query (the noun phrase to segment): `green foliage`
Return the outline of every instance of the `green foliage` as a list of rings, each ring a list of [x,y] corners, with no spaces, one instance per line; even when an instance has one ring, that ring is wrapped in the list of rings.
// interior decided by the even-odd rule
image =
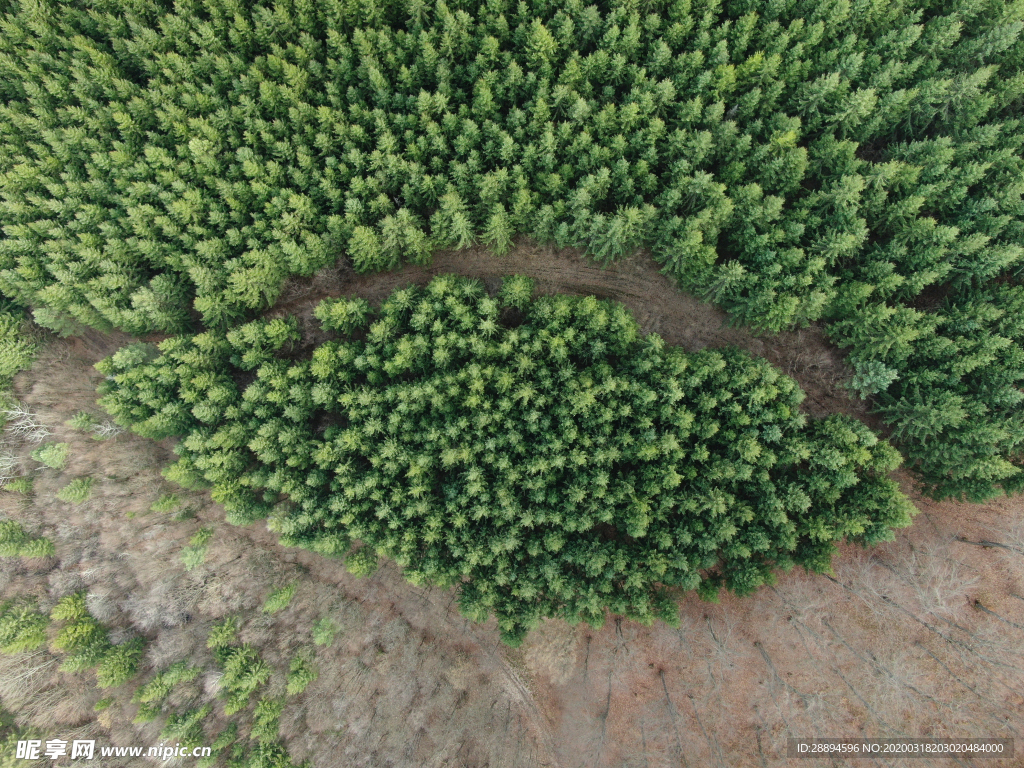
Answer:
[[[271,668],[264,662],[255,648],[247,644],[239,646],[226,646],[217,649],[217,657],[223,671],[220,683],[220,690],[226,700],[224,710],[226,715],[232,715],[246,707],[252,694],[270,678]]]
[[[53,543],[44,537],[31,537],[18,522],[11,520],[0,521],[0,557],[47,557],[55,555],[55,549]]]
[[[114,646],[105,654],[96,671],[99,688],[106,688],[119,686],[131,679],[137,674],[145,643],[142,638],[136,638],[127,642]]]
[[[665,588],[675,585],[711,596],[722,587],[744,595],[773,580],[773,569],[796,565],[827,572],[835,541],[873,543],[909,523],[913,508],[887,476],[900,457],[867,428],[846,416],[810,421],[798,410],[803,395],[792,381],[767,364],[733,349],[686,354],[654,336],[644,336],[621,304],[552,295],[525,302],[525,290],[502,295],[521,304],[518,316],[504,326],[502,304],[473,281],[442,275],[425,287],[394,292],[363,336],[325,342],[307,360],[267,356],[244,391],[238,387],[233,344],[213,333],[161,342],[161,357],[108,358],[101,402],[142,434],[171,409],[181,438],[176,451],[189,472],[201,473],[233,522],[247,524],[265,515],[283,543],[337,556],[354,540],[364,544],[347,558],[350,569],[364,573],[381,555],[397,561],[411,582],[459,586],[461,610],[478,621],[496,613],[505,641],[515,643],[544,615],[600,624],[607,609],[641,621],[674,620],[677,611]],[[292,593],[280,590],[268,598],[265,611],[286,604]],[[327,413],[333,424],[318,432],[314,425]],[[191,408],[213,399],[218,409]]]
[[[46,630],[49,624],[48,618],[38,611],[34,601],[24,599],[7,601],[0,605],[0,650],[7,654],[13,654],[37,649],[46,644]]]
[[[84,591],[74,593],[61,598],[51,611],[51,619],[55,621],[75,621],[88,615],[88,610],[86,602],[86,593]]]
[[[199,768],[213,768],[222,754],[236,741],[238,727],[236,722],[232,721],[213,741],[210,745],[211,749],[211,755],[205,758],[201,758],[198,763]]]
[[[200,566],[205,561],[206,553],[209,543],[213,536],[213,530],[209,528],[202,528],[191,537],[188,547],[183,548],[181,555],[181,559],[184,566],[187,571],[191,571]]]
[[[321,301],[314,310],[314,314],[325,329],[348,335],[358,332],[367,326],[371,315],[371,309],[368,303],[362,299],[350,299],[340,298]]]
[[[282,700],[264,698],[259,701],[254,709],[252,726],[249,739],[263,743],[274,743],[278,737],[280,717],[284,704]]]
[[[59,669],[70,672],[79,672],[88,669],[96,669],[98,685],[102,688],[119,686],[131,679],[137,672],[145,645],[144,638],[135,638],[119,645],[113,645],[104,626],[89,613],[86,602],[86,593],[82,591],[62,598],[51,611],[50,620],[64,623],[51,643],[52,649],[67,653]]]
[[[30,307],[37,323],[66,335],[88,326],[139,333],[189,331],[196,311],[209,329],[244,321],[274,302],[288,276],[313,274],[345,255],[359,272],[428,262],[432,248],[484,243],[504,254],[520,233],[560,247],[577,246],[604,263],[646,247],[680,287],[720,303],[736,321],[770,332],[828,319],[832,337],[866,366],[853,386],[898,427],[908,409],[959,397],[971,418],[923,439],[904,429],[899,443],[933,495],[982,498],[1021,487],[1023,430],[1006,399],[1022,368],[1020,341],[977,313],[975,328],[958,325],[965,307],[989,305],[991,291],[1018,286],[1024,265],[1022,224],[1024,4],[963,0],[874,3],[837,0],[611,3],[562,2],[397,4],[314,3],[294,13],[262,1],[224,8],[210,0],[181,4],[139,1],[40,13],[35,2],[13,5],[0,23],[0,127],[5,151],[0,161],[0,292],[11,299],[0,304],[0,384],[32,358],[17,307]],[[171,406],[146,418],[150,436],[177,434],[192,409],[211,417],[218,402]],[[178,463],[169,477],[190,487],[200,476]],[[234,353],[254,363],[265,351],[261,340]],[[963,360],[934,344],[930,332],[962,351]],[[260,502],[252,502],[237,519],[261,517]]]
[[[24,314],[11,306],[9,302],[0,300],[0,391],[7,391],[11,386],[14,375],[20,371],[29,368],[35,357],[37,346],[24,332],[25,320]]]
[[[45,765],[44,759],[28,762],[23,758],[17,758],[17,745],[20,740],[43,740],[48,737],[33,728],[20,728],[15,719],[14,715],[0,707],[0,768],[22,768],[26,766],[34,766]]]
[[[532,300],[535,284],[533,279],[520,275],[512,275],[503,278],[499,299],[504,306],[520,309],[526,309]]]
[[[339,629],[335,621],[329,617],[325,616],[317,621],[312,630],[312,639],[316,645],[328,647],[333,644],[335,636]]]
[[[94,482],[94,478],[90,477],[81,477],[73,479],[70,483],[59,490],[56,494],[57,498],[68,503],[83,503],[91,497],[92,489]]]
[[[288,584],[272,591],[267,597],[261,608],[264,613],[273,614],[285,609],[291,603],[296,591],[296,584]]]
[[[80,431],[90,431],[100,422],[93,415],[85,411],[79,411],[70,419],[65,422],[68,427]]]
[[[172,493],[168,494],[163,494],[150,506],[150,511],[161,513],[169,512],[173,511],[180,506],[182,502],[178,494]]]
[[[161,739],[180,743],[187,751],[205,745],[205,735],[203,725],[203,721],[209,716],[213,709],[212,705],[207,704],[199,708],[182,712],[176,712],[169,715],[160,734]]]
[[[70,448],[70,444],[66,443],[47,443],[32,451],[31,458],[45,465],[54,469],[61,470],[65,468],[69,456]]]
[[[108,709],[116,703],[116,699],[112,697],[106,697],[97,701],[94,705],[93,710],[96,712],[101,712]]]
[[[133,694],[132,701],[140,703],[159,703],[165,699],[176,685],[193,681],[200,673],[200,668],[191,665],[186,659],[175,663],[153,676],[146,684],[142,686]]]
[[[847,386],[852,391],[857,393],[858,397],[863,399],[887,391],[890,385],[899,378],[898,372],[877,360],[858,361],[854,362],[855,374]]]
[[[345,561],[346,570],[354,575],[362,577],[371,575],[378,569],[378,557],[372,549],[367,547],[363,547],[348,555]]]
[[[34,477],[29,476],[20,476],[8,481],[3,484],[3,489],[14,492],[20,493],[24,495],[29,495],[32,493]]]
[[[218,650],[227,647],[235,642],[237,636],[238,626],[238,620],[234,617],[228,617],[219,623],[213,625],[210,630],[207,641],[207,648]]]
[[[294,696],[303,692],[309,684],[318,678],[319,674],[310,654],[306,652],[300,652],[291,658],[286,690],[288,696]]]

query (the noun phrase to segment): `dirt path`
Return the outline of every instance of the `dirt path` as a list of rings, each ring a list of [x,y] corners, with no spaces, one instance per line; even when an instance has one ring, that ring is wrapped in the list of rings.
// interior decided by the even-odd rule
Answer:
[[[395,289],[412,284],[424,284],[438,274],[452,273],[483,280],[490,291],[498,290],[503,275],[520,274],[534,278],[541,294],[595,295],[600,298],[617,300],[629,308],[645,332],[658,333],[670,344],[692,351],[733,345],[766,359],[796,379],[808,396],[803,408],[813,416],[842,412],[864,419],[875,426],[862,402],[850,399],[841,385],[852,373],[845,363],[844,356],[828,342],[819,326],[777,335],[758,336],[748,329],[729,327],[727,314],[691,295],[682,292],[649,255],[641,253],[603,268],[574,249],[543,248],[523,239],[511,253],[501,258],[481,247],[457,251],[438,251],[430,266],[407,266],[394,272],[358,275],[345,266],[324,271],[311,278],[290,280],[271,314],[275,316],[294,314],[309,319],[313,304],[324,298],[344,295],[360,297],[377,304]]]

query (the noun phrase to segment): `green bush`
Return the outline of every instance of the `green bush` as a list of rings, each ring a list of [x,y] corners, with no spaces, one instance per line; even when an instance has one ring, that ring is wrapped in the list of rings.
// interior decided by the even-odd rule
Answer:
[[[99,688],[115,687],[123,684],[136,675],[145,645],[145,639],[135,638],[119,645],[112,645],[105,627],[89,613],[86,601],[86,593],[82,591],[64,597],[51,609],[50,619],[63,624],[50,644],[52,649],[66,654],[59,669],[73,673],[95,668]]]
[[[217,656],[223,672],[220,682],[221,693],[226,698],[224,710],[226,715],[232,715],[246,707],[252,694],[270,678],[271,668],[264,662],[255,648],[246,644],[241,646],[228,646],[217,649]]]
[[[312,637],[315,644],[319,646],[325,646],[329,647],[333,644],[335,636],[338,631],[338,627],[335,621],[329,617],[323,617],[317,621],[312,630]]]
[[[272,591],[265,600],[261,608],[264,613],[273,614],[285,609],[291,603],[296,591],[296,584],[288,584]]]
[[[21,476],[10,480],[3,484],[3,489],[6,490],[19,493],[27,496],[32,493],[34,477],[28,476]]]
[[[189,545],[182,550],[181,555],[181,559],[184,566],[187,571],[191,571],[203,564],[210,541],[213,536],[213,530],[208,528],[202,528],[193,535],[190,540]]]
[[[214,650],[225,648],[233,644],[236,639],[238,628],[238,622],[236,618],[232,617],[228,617],[220,622],[212,626],[209,633],[207,641],[207,647]]]
[[[141,658],[146,642],[141,638],[136,638],[122,644],[114,646],[106,653],[97,667],[97,681],[100,688],[106,688],[119,686],[131,679],[137,674]]]
[[[97,701],[94,705],[93,710],[98,713],[108,709],[116,703],[116,699],[112,697],[106,697]]]
[[[257,703],[254,711],[252,728],[250,734],[250,739],[264,743],[272,743],[277,741],[279,728],[280,716],[283,709],[284,701],[264,698]]]
[[[31,458],[45,465],[54,469],[61,470],[65,468],[69,456],[70,448],[70,444],[66,443],[47,443],[32,451]]]
[[[54,543],[43,537],[31,537],[18,522],[11,520],[0,521],[0,556],[7,557],[30,557],[34,558],[54,556],[55,552]]]
[[[0,300],[0,391],[6,391],[11,387],[14,374],[31,366],[37,351],[37,346],[24,332],[26,318],[22,313],[10,306],[9,302]]]
[[[59,490],[56,494],[57,498],[68,503],[82,503],[86,501],[91,497],[94,478],[90,477],[80,477],[74,479],[70,483]]]
[[[212,705],[207,704],[199,708],[182,712],[176,712],[169,715],[160,734],[160,739],[180,743],[184,749],[190,751],[197,747],[204,746],[206,741],[203,723],[213,710]]]
[[[325,329],[348,335],[360,331],[368,325],[371,314],[371,309],[368,303],[362,299],[327,299],[320,302],[314,311],[315,316]]]
[[[364,335],[325,342],[307,360],[275,355],[266,347],[244,392],[237,386],[237,350],[226,336],[213,333],[161,342],[161,357],[120,353],[98,365],[106,375],[101,404],[142,434],[182,435],[176,450],[187,473],[202,473],[233,523],[246,524],[265,516],[284,544],[338,556],[357,538],[365,545],[349,556],[349,567],[364,573],[380,555],[394,559],[412,582],[459,586],[461,609],[474,620],[497,614],[504,638],[514,643],[543,615],[601,623],[606,609],[646,622],[676,617],[668,586],[696,589],[710,599],[723,587],[744,595],[773,580],[773,569],[800,566],[827,572],[835,541],[850,540],[868,544],[892,538],[892,529],[909,524],[914,509],[887,475],[899,462],[899,455],[858,422],[841,415],[812,421],[799,412],[799,387],[767,363],[732,349],[685,354],[654,336],[644,336],[623,306],[594,299],[547,296],[525,303],[525,286],[503,292],[520,303],[522,317],[503,324],[502,306],[477,282],[448,276],[391,294]],[[313,426],[326,412],[335,423],[319,433]],[[283,591],[268,600],[265,611],[286,603]]]
[[[181,498],[176,494],[172,493],[170,494],[163,494],[151,505],[150,510],[159,513],[171,512],[181,505]]]
[[[38,611],[34,601],[25,599],[7,601],[0,605],[0,649],[6,654],[13,654],[35,650],[46,644],[46,632],[49,622],[48,618]]]
[[[286,691],[288,696],[294,696],[302,693],[308,685],[317,679],[319,674],[310,654],[306,652],[299,652],[290,660],[289,673],[287,680]]]
[[[133,694],[132,701],[140,703],[162,702],[170,693],[174,686],[194,680],[201,672],[200,668],[191,665],[186,659],[175,663],[158,673]]]
[[[99,422],[93,415],[85,411],[79,411],[70,419],[65,422],[68,427],[80,431],[91,431]]]

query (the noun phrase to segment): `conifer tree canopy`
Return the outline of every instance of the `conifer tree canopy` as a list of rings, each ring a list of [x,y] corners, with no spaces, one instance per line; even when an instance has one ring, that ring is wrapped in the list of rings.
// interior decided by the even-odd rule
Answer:
[[[344,257],[360,272],[428,262],[433,249],[483,243],[503,254],[520,234],[583,250],[605,263],[645,247],[684,288],[713,300],[746,325],[772,332],[824,319],[858,372],[855,390],[873,399],[932,495],[979,499],[1024,488],[1024,421],[1020,414],[1024,333],[990,304],[1019,305],[1024,249],[1024,34],[1024,5],[1018,0],[604,0],[433,0],[176,0],[17,0],[0,5],[0,292],[33,312],[38,323],[66,334],[87,326],[139,332],[195,330],[196,312],[208,328],[243,322],[276,300],[286,277],[312,274]],[[964,420],[943,418],[948,402]]]
[[[374,553],[395,560],[412,582],[458,586],[461,609],[477,621],[496,614],[505,640],[515,643],[543,615],[600,623],[607,609],[645,622],[677,615],[668,587],[695,589],[712,599],[722,587],[743,595],[772,580],[772,569],[801,566],[827,572],[836,540],[870,543],[891,538],[893,528],[909,524],[913,508],[886,474],[899,462],[898,454],[858,421],[839,416],[813,421],[799,411],[802,391],[775,367],[733,349],[688,354],[640,331],[623,306],[589,297],[546,296],[531,300],[529,280],[510,277],[496,298],[473,280],[442,275],[426,287],[397,290],[374,314],[362,301],[327,300],[315,314],[345,334],[309,350],[302,347],[294,320],[257,321],[232,332],[169,338],[156,351],[141,345],[126,348],[97,366],[107,375],[100,401],[118,421],[149,437],[180,436],[170,477],[184,483],[208,482],[236,524],[264,517],[285,544],[339,556],[357,539],[364,545],[349,557],[358,573],[373,568]]]

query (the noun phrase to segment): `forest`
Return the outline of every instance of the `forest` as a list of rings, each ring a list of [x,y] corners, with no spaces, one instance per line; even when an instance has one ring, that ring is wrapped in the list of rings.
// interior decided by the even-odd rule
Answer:
[[[0,29],[0,135],[8,151],[0,161],[0,292],[33,311],[36,322],[64,334],[86,326],[140,333],[226,326],[272,304],[288,275],[310,275],[346,254],[357,270],[388,270],[404,262],[428,262],[433,248],[484,243],[503,253],[520,233],[609,262],[645,247],[679,283],[728,309],[737,322],[769,331],[822,320],[856,366],[858,393],[872,398],[908,460],[935,496],[982,500],[1021,484],[1019,272],[1024,257],[1021,106],[1024,8],[1020,0],[787,1],[563,2],[284,2],[252,5],[231,0],[106,2],[9,4]]]
[[[339,334],[296,360],[278,356],[299,339],[294,324],[282,319],[245,324],[227,333],[169,338],[159,348],[127,347],[100,363],[102,404],[117,422],[152,440],[179,436],[178,459],[164,474],[189,488],[207,482],[230,522],[243,525],[264,517],[286,546],[301,546],[326,555],[345,555],[354,539],[365,545],[348,556],[350,570],[369,574],[380,554],[400,564],[410,582],[458,586],[460,608],[479,622],[496,613],[506,642],[517,644],[544,616],[603,625],[606,609],[640,622],[678,621],[674,598],[664,588],[678,586],[715,599],[720,586],[744,595],[773,580],[773,567],[830,572],[834,542],[847,539],[867,544],[893,539],[892,528],[907,526],[916,510],[887,475],[900,461],[898,453],[854,418],[835,416],[811,423],[798,409],[802,392],[765,362],[728,350],[687,355],[653,335],[643,337],[621,305],[561,296],[532,299],[532,280],[507,278],[497,301],[478,282],[443,276],[424,288],[396,291],[372,317],[364,300],[328,300],[314,309],[324,328]]]
[[[279,0],[0,0],[0,767],[13,743],[45,732],[48,712],[67,727],[215,746],[207,765],[260,768],[326,759],[340,738],[349,765],[552,765],[581,751],[549,729],[563,683],[600,704],[584,765],[627,764],[732,764],[719,741],[737,714],[757,750],[735,764],[767,765],[766,752],[807,731],[900,735],[949,733],[964,696],[979,735],[1024,733],[1012,692],[1024,660],[1002,635],[1022,632],[1024,524],[1017,521],[1024,474],[1024,0]],[[661,334],[656,280],[744,342],[739,350],[701,324],[674,338]],[[618,679],[664,699],[619,724],[641,742],[607,731]],[[426,682],[374,726],[391,675]],[[503,706],[510,747],[476,739]],[[567,257],[594,269],[552,279]],[[607,692],[592,690],[591,665],[607,674]],[[810,339],[805,359],[783,350]]]

